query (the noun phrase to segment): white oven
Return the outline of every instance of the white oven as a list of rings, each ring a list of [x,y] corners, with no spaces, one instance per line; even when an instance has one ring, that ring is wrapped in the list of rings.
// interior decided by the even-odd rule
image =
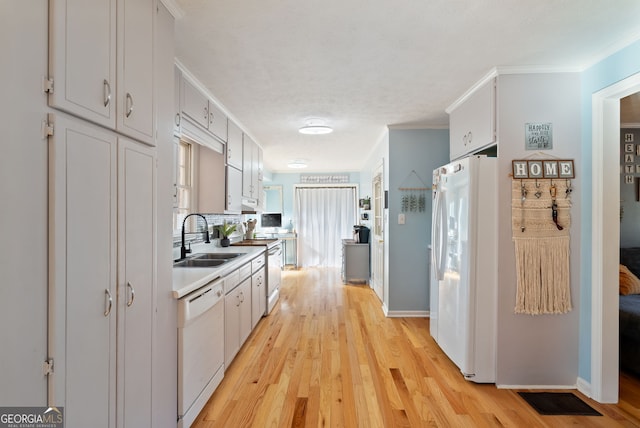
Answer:
[[[267,284],[267,313],[270,313],[279,298],[279,290],[281,282],[282,266],[282,245],[279,240],[275,245],[268,247],[267,252],[268,277]]]

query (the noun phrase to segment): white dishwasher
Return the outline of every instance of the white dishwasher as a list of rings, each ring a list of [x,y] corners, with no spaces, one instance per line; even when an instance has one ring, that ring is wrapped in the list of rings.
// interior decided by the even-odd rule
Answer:
[[[178,303],[178,428],[184,428],[190,427],[224,376],[224,278],[219,278],[180,299]]]

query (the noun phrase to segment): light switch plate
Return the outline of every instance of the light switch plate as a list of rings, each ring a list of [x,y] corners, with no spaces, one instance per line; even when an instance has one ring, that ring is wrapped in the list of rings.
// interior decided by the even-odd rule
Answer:
[[[405,215],[404,213],[400,213],[398,216],[398,224],[400,225],[404,225],[405,223]]]

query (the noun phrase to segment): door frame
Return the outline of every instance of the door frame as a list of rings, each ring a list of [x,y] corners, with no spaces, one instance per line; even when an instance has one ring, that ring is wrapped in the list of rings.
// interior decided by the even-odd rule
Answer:
[[[592,203],[591,288],[591,397],[602,403],[614,403],[618,402],[619,372],[618,362],[619,352],[618,289],[610,285],[618,283],[619,245],[619,206],[620,184],[619,179],[620,105],[620,99],[633,93],[640,91],[640,72],[592,94]]]
[[[374,169],[371,182],[373,197],[372,197],[371,240],[372,245],[371,248],[372,255],[371,259],[372,263],[371,270],[371,287],[379,298],[381,302],[384,302],[385,291],[384,258],[385,247],[384,234],[385,227],[384,222],[384,162],[381,160],[379,164]],[[381,215],[381,235],[375,235],[376,223],[376,212],[379,207]],[[375,184],[379,175],[381,193],[379,202],[382,206],[378,207],[376,202],[375,191]],[[381,246],[382,255],[381,259],[374,263],[376,251]],[[374,271],[380,274],[374,276]],[[378,295],[378,289],[382,292]],[[377,283],[380,288],[376,288]]]

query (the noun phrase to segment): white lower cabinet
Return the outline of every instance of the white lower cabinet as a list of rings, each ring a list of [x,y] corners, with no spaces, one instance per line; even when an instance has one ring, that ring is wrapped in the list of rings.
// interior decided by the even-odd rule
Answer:
[[[50,282],[49,286],[50,336],[50,356],[53,360],[54,371],[50,378],[50,401],[65,408],[66,426],[117,427],[152,427],[152,346],[156,293],[155,236],[156,210],[155,206],[156,158],[155,150],[80,120],[65,117],[61,114],[53,116],[54,132],[49,148]]]
[[[252,272],[253,272],[251,280],[252,288],[252,312],[251,310],[252,316],[252,329],[255,328],[259,321],[266,313],[267,302],[266,279],[264,263],[264,256],[262,255],[252,261]]]
[[[251,332],[251,276],[246,276],[240,280],[239,284],[229,291],[226,291],[225,300],[225,368],[228,368],[231,362]],[[225,281],[225,289],[228,290],[227,284]]]

